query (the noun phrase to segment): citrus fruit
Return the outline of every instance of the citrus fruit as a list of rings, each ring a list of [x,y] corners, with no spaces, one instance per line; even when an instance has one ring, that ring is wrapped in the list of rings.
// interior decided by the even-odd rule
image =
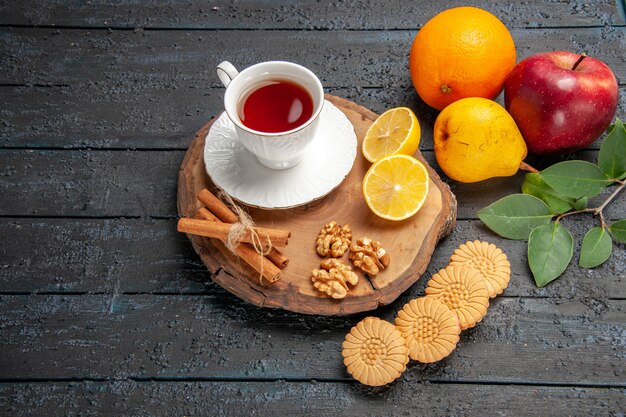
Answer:
[[[468,183],[480,181],[494,177],[514,175],[518,171],[520,164],[527,154],[527,147],[518,128],[513,119],[505,109],[494,101],[483,98],[465,98],[450,104],[438,116],[434,125],[434,146],[437,162],[444,172],[451,178],[458,181]]]
[[[441,110],[450,103],[465,97],[474,97],[495,98],[502,89],[505,79],[515,65],[516,55],[514,42],[508,30],[499,19],[487,11],[474,7],[458,7],[443,11],[432,18],[420,29],[413,41],[410,53],[410,71],[414,87],[422,100],[432,107]]]
[[[399,107],[387,111],[377,118],[369,128],[366,133],[363,141],[362,148],[363,155],[368,161],[373,162],[390,155],[399,153],[403,154],[412,155],[418,148],[420,141],[420,127],[419,122],[412,110],[405,107]]]
[[[411,156],[402,154],[394,154],[381,159],[372,165],[365,175],[363,182],[363,192],[366,202],[372,211],[378,216],[390,220],[402,220],[412,216],[419,211],[425,202],[429,187],[429,175],[427,170],[421,162]]]

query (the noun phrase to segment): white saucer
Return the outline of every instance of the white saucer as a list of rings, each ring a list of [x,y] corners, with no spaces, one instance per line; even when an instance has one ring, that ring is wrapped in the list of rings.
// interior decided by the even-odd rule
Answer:
[[[306,152],[305,160],[293,167],[285,170],[272,170],[261,165],[254,156],[240,144],[234,126],[225,112],[214,122],[205,140],[204,157],[206,171],[214,183],[233,198],[247,205],[267,209],[284,209],[307,204],[326,195],[338,186],[348,174],[353,165],[356,155],[357,139],[352,125],[343,112],[326,100],[320,116],[320,122],[316,136]]]

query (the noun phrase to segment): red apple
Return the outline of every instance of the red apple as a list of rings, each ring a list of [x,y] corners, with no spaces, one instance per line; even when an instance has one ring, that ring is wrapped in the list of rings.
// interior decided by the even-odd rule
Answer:
[[[515,66],[505,82],[504,94],[505,106],[516,122],[528,147],[530,152],[542,155],[564,153],[583,148],[598,138],[613,120],[618,101],[618,86],[615,76],[609,67],[601,61],[587,56],[563,51],[555,51],[536,54],[523,60]]]

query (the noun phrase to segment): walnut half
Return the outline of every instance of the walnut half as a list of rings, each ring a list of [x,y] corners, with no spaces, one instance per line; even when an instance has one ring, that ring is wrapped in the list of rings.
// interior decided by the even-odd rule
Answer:
[[[330,253],[332,257],[338,258],[344,255],[348,249],[352,239],[352,232],[349,223],[343,226],[339,226],[336,221],[332,221],[321,229],[316,240],[317,252],[320,256],[325,256]]]
[[[369,275],[374,276],[389,265],[390,261],[390,257],[379,241],[374,241],[366,237],[364,237],[359,239],[351,245],[349,258],[353,263],[355,267],[359,268]]]
[[[338,259],[331,258],[321,262],[320,269],[314,269],[312,272],[312,281],[315,288],[335,299],[342,299],[347,295],[348,289],[348,284],[355,286],[358,282],[358,276],[349,265],[345,265]]]

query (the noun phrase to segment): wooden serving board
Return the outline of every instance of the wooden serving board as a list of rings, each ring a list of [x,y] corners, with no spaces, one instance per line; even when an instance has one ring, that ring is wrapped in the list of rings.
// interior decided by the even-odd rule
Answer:
[[[327,99],[344,112],[353,125],[359,142],[359,148],[354,166],[342,184],[329,195],[309,205],[285,210],[266,210],[249,208],[249,213],[258,226],[284,229],[292,232],[288,247],[280,249],[290,258],[290,263],[283,271],[281,279],[272,285],[260,283],[258,273],[228,251],[221,242],[188,234],[195,250],[209,270],[214,272],[212,279],[225,289],[239,297],[258,306],[280,308],[300,313],[326,315],[344,315],[376,309],[380,305],[390,304],[425,272],[437,242],[453,230],[456,220],[456,200],[449,188],[426,162],[418,151],[416,155],[428,168],[431,180],[427,200],[418,214],[401,222],[388,221],[375,216],[366,205],[361,190],[363,176],[371,165],[361,154],[360,145],[365,133],[377,115],[371,111],[345,99],[327,95]],[[335,300],[317,291],[311,284],[311,271],[319,266],[321,259],[316,252],[315,240],[320,229],[331,220],[351,225],[355,239],[364,236],[380,241],[390,254],[392,264],[375,278],[369,279],[362,274],[357,285],[341,300]],[[203,150],[206,136],[211,126],[212,120],[198,131],[186,154],[179,172],[178,187],[178,212],[181,217],[191,217],[200,207],[195,195],[204,187],[217,192],[204,169]],[[343,259],[345,263],[350,263],[346,253]]]

